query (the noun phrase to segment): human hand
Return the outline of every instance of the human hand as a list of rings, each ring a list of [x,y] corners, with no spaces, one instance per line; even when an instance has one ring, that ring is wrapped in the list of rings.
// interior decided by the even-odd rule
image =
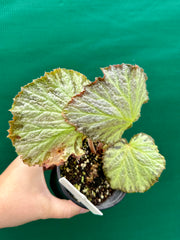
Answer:
[[[0,228],[17,226],[22,224],[40,219],[55,218],[69,218],[78,214],[83,213],[88,211],[80,207],[75,204],[69,200],[64,200],[54,197],[49,191],[46,184],[44,176],[43,168],[38,166],[34,166],[30,167],[24,164],[20,156],[19,155],[8,167],[0,176]]]

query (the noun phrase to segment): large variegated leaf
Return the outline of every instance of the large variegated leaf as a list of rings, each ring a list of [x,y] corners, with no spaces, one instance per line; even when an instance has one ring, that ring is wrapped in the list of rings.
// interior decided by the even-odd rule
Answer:
[[[76,96],[72,100],[64,110],[64,114],[68,121],[77,128],[77,130],[95,141],[100,141],[106,143],[114,143],[119,141],[124,131],[131,126],[133,122],[139,118],[142,104],[148,101],[148,94],[146,88],[146,81],[147,77],[142,68],[138,67],[137,65],[133,66],[128,64],[110,66],[102,69],[104,76],[103,78],[99,78],[93,83],[86,87],[84,92]]]
[[[49,73],[45,73],[45,75],[22,88],[21,92],[15,97],[11,111],[13,114],[13,119],[10,123],[9,135],[16,149],[17,153],[23,157],[24,162],[30,165],[34,165],[36,164],[49,166],[54,164],[58,165],[61,161],[66,159],[71,153],[76,153],[77,155],[81,153],[82,134],[76,132],[74,127],[67,123],[65,121],[61,114],[64,106],[70,101],[73,96],[82,91],[84,86],[90,83],[85,76],[72,70],[61,69],[59,68]]]
[[[145,134],[141,133],[134,136],[129,143],[124,139],[112,146],[105,152],[104,161],[104,170],[106,175],[110,180],[111,187],[115,189],[119,189],[125,192],[131,193],[134,192],[143,192],[149,189],[158,179],[158,178],[165,167],[165,160],[163,156],[159,152],[157,147],[154,143],[154,140],[149,136]]]

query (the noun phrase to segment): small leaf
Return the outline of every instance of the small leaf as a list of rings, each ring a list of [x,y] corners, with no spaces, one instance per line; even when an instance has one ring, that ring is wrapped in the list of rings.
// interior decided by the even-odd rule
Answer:
[[[111,144],[119,141],[123,133],[127,128],[131,127],[133,122],[139,118],[142,104],[148,101],[148,94],[146,88],[146,83],[147,77],[142,68],[138,67],[137,65],[133,66],[128,64],[110,66],[102,69],[104,76],[103,78],[99,78],[93,83],[86,87],[84,92],[76,96],[72,100],[64,110],[64,115],[68,122],[75,126],[77,130],[93,140]]]
[[[165,167],[165,160],[163,156],[159,152],[157,147],[154,143],[154,141],[151,137],[146,134],[141,133],[134,136],[129,143],[124,139],[107,149],[104,156],[104,170],[106,175],[110,180],[111,187],[115,189],[119,189],[125,192],[131,193],[134,192],[143,192],[147,190],[155,183]]]
[[[71,99],[74,95],[82,91],[84,86],[90,83],[85,76],[72,70],[60,69],[60,68],[46,74],[42,77],[35,80],[31,83],[22,88],[22,90],[15,98],[11,111],[13,115],[13,119],[10,123],[9,135],[16,149],[17,153],[23,157],[24,162],[30,165],[34,165],[36,164],[48,166],[55,164],[59,165],[62,160],[66,160],[71,153],[79,154],[82,152],[81,148],[83,135],[75,131],[75,128],[66,122],[62,116],[62,109]]]

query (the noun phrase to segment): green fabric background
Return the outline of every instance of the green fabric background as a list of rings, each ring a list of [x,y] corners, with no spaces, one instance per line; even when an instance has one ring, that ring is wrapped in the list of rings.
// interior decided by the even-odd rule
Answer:
[[[158,0],[154,1],[144,0],[139,1],[129,0],[116,1],[112,0],[16,0],[0,0],[0,104],[0,174],[16,156],[10,140],[6,138],[8,126],[11,115],[8,111],[11,106],[13,97],[20,91],[20,87],[30,82],[34,79],[55,68],[62,67],[79,71],[93,81],[96,76],[103,76],[99,68],[110,64],[125,63],[137,64],[144,68],[149,78],[147,84],[150,100],[142,109],[142,117],[123,135],[129,140],[135,133],[144,132],[152,136],[167,161],[167,166],[160,179],[150,190],[143,194],[128,194],[121,203],[111,209],[105,210],[102,218],[89,213],[67,220],[41,220],[14,228],[0,230],[0,240],[47,239],[100,239],[107,240],[111,239],[150,240],[162,239],[173,240],[180,239],[180,189],[179,132],[180,108],[180,85],[180,0]],[[50,173],[46,173],[47,181]]]

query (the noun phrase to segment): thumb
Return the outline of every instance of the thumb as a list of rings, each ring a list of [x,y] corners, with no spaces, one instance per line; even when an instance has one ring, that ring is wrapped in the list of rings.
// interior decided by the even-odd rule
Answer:
[[[70,218],[74,216],[79,214],[88,212],[88,210],[80,207],[74,203],[70,200],[66,200],[57,198],[53,196],[51,199],[49,209],[47,218]]]

